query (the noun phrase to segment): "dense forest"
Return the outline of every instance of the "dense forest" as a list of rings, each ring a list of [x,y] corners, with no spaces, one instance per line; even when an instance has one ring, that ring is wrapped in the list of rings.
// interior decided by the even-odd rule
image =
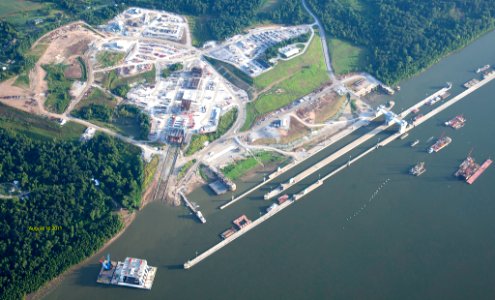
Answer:
[[[299,24],[310,20],[299,1],[287,0],[279,0],[275,8],[265,11],[259,11],[265,1],[261,0],[131,0],[118,1],[94,0],[75,1],[70,0],[32,0],[37,2],[50,3],[52,8],[65,12],[45,18],[43,25],[35,26],[30,19],[24,23],[10,24],[4,20],[0,20],[0,40],[2,47],[0,54],[0,63],[15,61],[8,69],[0,73],[0,81],[26,70],[30,70],[34,64],[33,58],[26,54],[32,43],[44,33],[55,28],[64,23],[77,20],[83,20],[93,25],[98,25],[112,18],[127,7],[132,6],[165,10],[193,16],[203,16],[205,30],[215,39],[220,40],[237,33],[254,22],[270,22],[290,24]],[[44,16],[50,15],[50,8],[46,7],[40,10],[39,15]]]
[[[151,120],[149,115],[145,112],[144,112],[136,106],[131,104],[123,104],[118,106],[114,109],[106,105],[96,104],[92,103],[77,110],[72,112],[72,115],[87,120],[95,120],[110,124],[134,126],[134,127],[138,128],[138,134],[136,139],[147,140],[151,129]]]
[[[329,35],[344,39],[369,50],[371,64],[365,69],[387,83],[393,83],[401,79],[412,75],[436,62],[440,57],[465,45],[484,32],[494,28],[495,2],[483,0],[454,0],[450,1],[438,0],[421,1],[407,0],[361,0],[353,1],[331,0],[308,0],[313,11],[318,15]]]
[[[45,282],[55,277],[72,265],[92,254],[120,229],[122,224],[118,216],[113,211],[120,207],[133,209],[139,206],[143,176],[143,166],[139,150],[108,136],[100,135],[85,143],[54,140],[35,140],[23,135],[0,129],[0,183],[11,183],[17,180],[21,190],[28,194],[22,198],[0,199],[0,299],[21,299],[23,294],[35,291]]]

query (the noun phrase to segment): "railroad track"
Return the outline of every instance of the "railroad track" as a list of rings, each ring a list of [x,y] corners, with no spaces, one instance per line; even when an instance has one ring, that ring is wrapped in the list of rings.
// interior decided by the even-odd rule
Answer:
[[[160,162],[159,169],[159,177],[157,185],[154,192],[153,199],[155,200],[159,200],[163,202],[166,200],[167,194],[167,189],[170,177],[172,175],[177,159],[178,155],[180,151],[180,146],[172,146],[172,145],[167,148],[165,155]]]

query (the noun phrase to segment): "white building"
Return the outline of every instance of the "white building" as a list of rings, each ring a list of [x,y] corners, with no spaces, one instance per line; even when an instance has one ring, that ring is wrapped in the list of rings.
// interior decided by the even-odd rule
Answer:
[[[289,45],[284,47],[283,47],[278,50],[285,58],[288,58],[293,56],[299,53],[300,51],[300,50],[297,46],[293,45]]]
[[[94,135],[96,131],[96,129],[92,127],[88,127],[82,135],[81,138],[82,141],[87,141],[93,138]]]

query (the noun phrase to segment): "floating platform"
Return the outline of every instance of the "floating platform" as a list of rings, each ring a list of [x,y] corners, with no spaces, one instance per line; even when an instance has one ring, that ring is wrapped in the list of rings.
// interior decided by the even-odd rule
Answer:
[[[491,159],[487,159],[478,169],[474,174],[465,181],[469,184],[473,184],[484,171],[491,165],[493,161]]]
[[[151,289],[156,274],[157,268],[148,265],[146,260],[142,259],[127,257],[124,262],[117,262],[111,261],[111,269],[107,269],[103,264],[97,279],[97,283],[111,285],[116,285],[149,290]]]
[[[468,89],[474,86],[480,82],[478,79],[472,79],[467,82],[465,83],[464,84],[463,86]]]
[[[228,238],[234,234],[235,234],[237,230],[233,227],[230,228],[221,233],[220,236],[224,239]]]
[[[203,224],[206,223],[206,220],[200,210],[198,210],[198,208],[199,206],[190,202],[182,191],[179,192],[179,193],[185,203],[186,207],[188,207],[196,216]]]
[[[214,191],[216,195],[220,195],[224,194],[228,191],[228,187],[220,180],[218,180],[214,182],[209,184],[209,187]]]
[[[248,219],[245,215],[242,215],[233,221],[233,223],[240,229],[238,230],[242,229],[250,224],[251,224],[252,221]]]
[[[113,261],[111,261],[111,269],[108,270],[106,269],[102,266],[99,274],[97,279],[97,283],[104,284],[111,284],[112,280],[113,279],[117,264],[117,262]]]

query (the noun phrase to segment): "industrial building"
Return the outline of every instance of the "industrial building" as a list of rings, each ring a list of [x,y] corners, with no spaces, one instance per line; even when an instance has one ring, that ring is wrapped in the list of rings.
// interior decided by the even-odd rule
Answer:
[[[238,35],[228,40],[220,47],[215,48],[208,54],[212,57],[232,64],[244,72],[252,77],[257,76],[271,68],[271,66],[259,58],[268,48],[281,42],[307,33],[312,30],[310,26],[304,25],[299,26],[287,27],[275,27],[251,30],[247,35]],[[295,55],[300,51],[297,47],[290,45],[283,51],[287,58]]]

